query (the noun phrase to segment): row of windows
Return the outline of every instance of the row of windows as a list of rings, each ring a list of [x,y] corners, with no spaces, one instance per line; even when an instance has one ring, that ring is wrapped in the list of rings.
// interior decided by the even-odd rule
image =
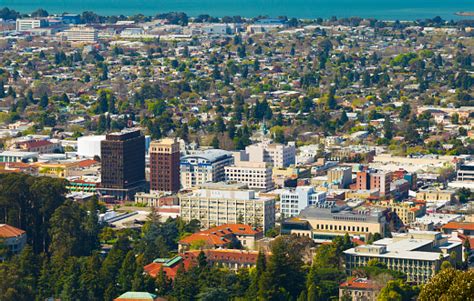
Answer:
[[[340,225],[324,224],[317,224],[316,227],[316,229],[321,230],[327,230],[342,231],[361,232],[365,232],[369,233],[369,227],[353,226]]]

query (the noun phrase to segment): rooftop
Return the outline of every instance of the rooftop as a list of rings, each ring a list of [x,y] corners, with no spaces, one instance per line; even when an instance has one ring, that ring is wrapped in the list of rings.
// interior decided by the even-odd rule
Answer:
[[[7,224],[0,224],[0,238],[11,238],[20,236],[27,232],[25,232],[25,231],[15,227],[11,226]]]
[[[157,296],[153,294],[146,292],[127,292],[117,297],[119,298],[113,299],[116,301],[126,301],[145,300],[150,300],[154,301]]]
[[[443,229],[461,229],[465,230],[474,231],[474,223],[466,222],[450,222],[443,226]]]
[[[181,161],[187,160],[193,158],[201,158],[209,161],[212,163],[224,158],[232,157],[232,153],[231,152],[219,149],[211,149],[202,151],[193,154],[187,155],[181,158]]]

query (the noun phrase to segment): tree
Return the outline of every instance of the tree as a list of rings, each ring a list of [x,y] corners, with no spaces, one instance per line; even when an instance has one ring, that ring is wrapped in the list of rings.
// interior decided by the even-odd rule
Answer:
[[[3,81],[0,81],[0,98],[4,98],[6,96],[5,91],[5,89]]]
[[[393,280],[389,281],[385,287],[381,291],[378,297],[377,301],[397,301],[412,300],[417,294],[417,288],[403,282],[403,281],[399,279],[397,280]],[[440,300],[438,299],[429,299],[432,300]]]
[[[296,299],[303,289],[304,287],[304,275],[302,269],[302,263],[303,265],[301,254],[297,248],[294,248],[293,242],[291,237],[284,236],[280,236],[273,241],[271,246],[272,254],[270,258],[266,269],[262,276],[258,294],[259,298],[266,300],[282,300],[290,298]]]
[[[134,252],[130,250],[127,254],[120,268],[117,280],[118,282],[119,288],[121,292],[125,292],[130,291],[132,287],[132,283],[134,276],[135,271],[137,267],[136,264],[135,256]]]
[[[385,116],[383,127],[384,129],[384,137],[389,140],[390,140],[393,138],[393,134],[392,123],[390,117],[391,116]]]
[[[163,267],[161,267],[155,281],[156,287],[156,291],[159,296],[166,296],[170,292],[172,288],[170,279],[167,277],[163,270]]]
[[[42,95],[39,102],[39,106],[44,109],[48,106],[49,102],[49,99],[47,94],[46,93]]]
[[[405,119],[410,116],[409,115],[411,112],[411,106],[407,103],[403,103],[400,110],[399,117],[401,119]]]
[[[216,134],[213,138],[212,143],[211,141],[211,145],[214,149],[218,149],[219,147],[219,139]]]
[[[418,300],[422,301],[433,300],[471,300],[474,295],[474,271],[470,270],[466,271],[461,271],[450,268],[442,270],[437,274],[426,284],[422,288],[419,295]]]
[[[48,17],[49,15],[49,14],[46,10],[39,8],[41,9],[38,9],[32,13],[31,12],[31,17],[36,18],[41,18]]]
[[[89,238],[90,234],[86,231],[85,226],[87,214],[76,202],[66,201],[65,203],[56,209],[51,218],[51,224],[50,231],[51,241],[50,252],[55,256],[64,259],[71,256],[86,256],[90,254],[93,249],[98,246],[96,244],[92,245]]]

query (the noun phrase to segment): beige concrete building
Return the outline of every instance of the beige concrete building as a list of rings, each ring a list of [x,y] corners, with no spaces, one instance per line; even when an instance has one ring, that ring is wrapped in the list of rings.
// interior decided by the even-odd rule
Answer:
[[[274,226],[275,220],[275,199],[268,197],[259,197],[254,190],[248,190],[247,185],[243,184],[207,183],[187,194],[180,195],[180,213],[181,217],[184,221],[188,222],[194,219],[200,220],[203,227],[208,228],[225,224],[234,224],[241,223],[263,228],[264,232]]]
[[[265,140],[265,141],[247,146],[245,151],[248,155],[249,161],[258,162],[266,162],[271,164],[275,167],[280,168],[284,168],[295,164],[296,152],[295,142],[290,142],[286,145],[277,143],[272,143],[271,140]]]
[[[395,212],[405,225],[408,225],[416,222],[416,218],[423,216],[426,212],[426,205],[423,203],[418,203],[410,201],[402,202],[396,202],[392,200],[389,201],[381,202],[382,207],[390,208],[394,212]]]
[[[416,195],[416,199],[421,200],[427,201],[427,202],[448,201],[452,201],[454,197],[455,193],[454,191],[450,190],[420,190]]]
[[[408,233],[394,234],[393,238],[385,238],[377,241],[370,245],[361,245],[351,249],[344,251],[346,258],[346,274],[351,275],[353,270],[363,266],[367,266],[368,262],[372,259],[376,259],[381,262],[386,264],[389,269],[399,271],[405,273],[409,282],[413,282],[418,284],[425,283],[439,271],[442,262],[450,259],[450,253],[455,252],[456,258],[451,260],[461,261],[462,252],[462,245],[458,242],[448,242],[448,235],[443,235],[439,232],[425,231],[411,231]]]
[[[281,230],[281,234],[295,234],[299,236],[307,236],[320,243],[330,241],[337,236],[342,236],[347,233],[351,236],[364,240],[368,239],[369,234],[373,234],[378,233],[384,236],[387,226],[387,222],[384,213],[384,211],[376,208],[371,210],[357,211],[353,211],[347,206],[332,206],[325,204],[325,206],[318,207],[314,206],[305,209],[296,217],[287,220],[282,223]]]
[[[269,163],[263,162],[258,162],[248,161],[242,160],[242,152],[234,153],[234,165],[230,166],[225,166],[225,177],[226,181],[239,183],[246,184],[250,189],[254,189],[262,191],[268,191],[274,188],[274,184],[272,178],[272,168]]]
[[[338,166],[340,167],[333,168],[328,171],[327,176],[327,180],[329,184],[335,184],[339,186],[341,188],[346,188],[351,184],[352,180],[352,169],[351,167],[343,166]]]

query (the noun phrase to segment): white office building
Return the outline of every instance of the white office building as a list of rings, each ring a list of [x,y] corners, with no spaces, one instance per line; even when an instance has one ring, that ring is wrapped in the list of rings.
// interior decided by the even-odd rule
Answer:
[[[90,43],[94,43],[98,41],[98,31],[95,29],[90,27],[80,26],[75,26],[77,27],[72,27],[64,32],[65,35],[68,41],[75,42]]]
[[[16,22],[16,31],[22,32],[24,31],[28,31],[37,28],[41,28],[46,26],[47,24],[46,20],[42,19],[17,19]]]
[[[219,182],[225,180],[225,167],[233,164],[234,160],[232,153],[224,150],[216,149],[210,149],[208,150],[201,151],[182,157],[180,161],[180,170],[181,184],[183,189],[187,189],[209,182]]]
[[[87,136],[79,137],[77,141],[77,155],[81,157],[92,158],[95,156],[97,156],[101,157],[101,141],[105,140],[105,135],[97,135],[95,136]]]
[[[315,191],[313,187],[309,186],[299,186],[293,189],[287,189],[283,191],[280,195],[280,210],[281,214],[285,217],[289,217],[298,215],[302,210],[309,206],[314,205],[323,204],[326,200],[326,192]]]

